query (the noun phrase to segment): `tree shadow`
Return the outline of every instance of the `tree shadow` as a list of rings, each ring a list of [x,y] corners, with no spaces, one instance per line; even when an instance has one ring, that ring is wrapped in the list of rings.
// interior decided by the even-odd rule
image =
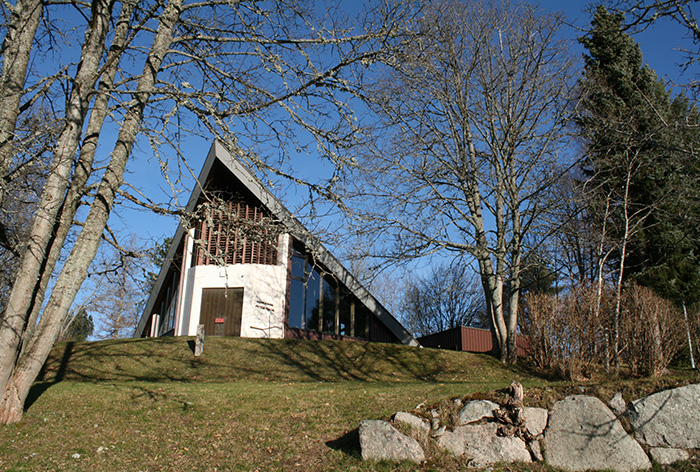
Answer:
[[[75,346],[75,342],[67,342],[53,381],[35,382],[31,387],[24,405],[24,411],[26,412],[41,395],[53,385],[64,379],[67,371],[68,363],[72,355]],[[38,378],[40,379],[44,378],[46,366],[46,362],[40,371]]]
[[[24,411],[26,412],[42,394],[48,390],[52,386],[58,382],[37,382],[32,385],[29,391],[27,398],[24,405]]]

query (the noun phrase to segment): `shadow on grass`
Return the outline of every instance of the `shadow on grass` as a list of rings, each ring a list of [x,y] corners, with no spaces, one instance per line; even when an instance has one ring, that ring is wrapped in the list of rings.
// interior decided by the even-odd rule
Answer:
[[[24,407],[25,413],[41,395],[57,382],[35,382],[30,389]]]
[[[342,452],[358,460],[362,460],[361,454],[361,450],[359,438],[359,429],[355,429],[336,439],[325,443],[331,449]]]
[[[92,382],[108,381],[113,382],[232,382],[236,381],[259,382],[271,381],[276,382],[419,382],[442,383],[460,382],[491,383],[513,375],[513,371],[490,356],[433,349],[420,349],[399,345],[356,341],[310,341],[291,339],[273,339],[226,337],[208,337],[201,357],[193,357],[194,340],[190,337],[164,337],[158,338],[76,343],[59,343],[54,348],[37,381],[50,385],[65,380]],[[41,387],[37,384],[38,392],[46,391],[47,386]]]
[[[73,352],[75,344],[74,342],[67,342],[54,377],[52,381],[36,382],[31,387],[24,405],[24,411],[26,412],[41,395],[53,385],[64,379],[68,368],[68,364]],[[46,363],[42,368],[38,377],[39,379],[43,379],[45,374]]]
[[[447,381],[441,350],[419,350],[404,346],[363,342],[251,339],[210,337],[207,341],[203,355],[197,359],[193,355],[194,340],[183,338],[167,338],[81,343],[68,343],[56,346],[37,380],[47,382],[59,382],[63,380],[94,381],[210,381],[261,380],[314,382],[323,381]]]

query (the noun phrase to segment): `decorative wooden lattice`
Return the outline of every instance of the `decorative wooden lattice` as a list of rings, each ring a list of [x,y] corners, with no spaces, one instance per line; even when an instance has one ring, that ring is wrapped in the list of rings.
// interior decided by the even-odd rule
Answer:
[[[262,264],[273,265],[277,264],[277,249],[278,231],[260,207],[244,201],[224,201],[220,199],[215,200],[201,204],[198,209],[199,222],[197,223],[195,236],[197,244],[195,261],[196,265]]]

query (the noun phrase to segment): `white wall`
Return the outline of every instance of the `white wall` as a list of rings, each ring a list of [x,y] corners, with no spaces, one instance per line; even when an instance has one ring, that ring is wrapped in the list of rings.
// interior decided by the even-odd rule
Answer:
[[[278,264],[274,266],[257,264],[239,264],[222,267],[214,265],[194,266],[186,270],[182,303],[181,318],[178,323],[179,335],[195,335],[201,308],[202,288],[244,288],[241,330],[241,337],[261,337],[284,338],[284,324],[283,326],[287,280],[287,257],[289,245],[289,235],[280,235]]]

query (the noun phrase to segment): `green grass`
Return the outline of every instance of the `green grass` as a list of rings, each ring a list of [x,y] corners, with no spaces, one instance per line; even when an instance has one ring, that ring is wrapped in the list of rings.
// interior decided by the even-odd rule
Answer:
[[[204,355],[194,359],[187,337],[57,345],[46,365],[42,379],[35,384],[23,422],[0,428],[0,470],[102,470],[129,471],[188,470],[283,471],[466,470],[464,461],[444,455],[420,465],[362,463],[356,429],[363,418],[386,418],[398,410],[411,410],[420,402],[450,404],[454,397],[477,397],[498,399],[514,378],[524,383],[528,403],[546,406],[567,393],[584,391],[605,395],[613,391],[648,393],[663,387],[699,380],[691,374],[678,372],[663,381],[607,382],[580,384],[547,381],[522,370],[506,367],[489,356],[381,344],[226,338],[207,338]],[[495,468],[501,470],[551,471],[543,465]],[[661,470],[696,470],[700,464],[696,458],[690,464]]]

